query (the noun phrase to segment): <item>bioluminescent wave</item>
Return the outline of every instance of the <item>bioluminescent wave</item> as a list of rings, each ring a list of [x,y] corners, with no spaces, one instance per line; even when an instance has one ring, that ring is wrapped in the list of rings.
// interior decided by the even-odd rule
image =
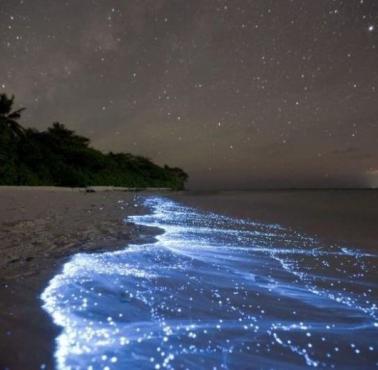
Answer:
[[[289,370],[310,367],[346,369],[377,369],[378,357],[377,283],[376,278],[377,256],[357,249],[323,245],[318,241],[274,225],[266,225],[198,211],[166,199],[153,197],[144,200],[153,213],[149,215],[129,217],[129,221],[141,225],[158,227],[164,230],[154,243],[132,245],[121,251],[95,254],[78,254],[65,264],[62,272],[52,279],[42,295],[45,308],[62,331],[57,339],[55,355],[58,369],[281,369]]]

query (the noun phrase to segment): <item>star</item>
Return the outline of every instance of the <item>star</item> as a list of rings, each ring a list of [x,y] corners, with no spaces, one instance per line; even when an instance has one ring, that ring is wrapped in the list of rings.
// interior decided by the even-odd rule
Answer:
[[[325,172],[355,184],[365,183],[365,166],[376,166],[378,148],[374,140],[378,133],[376,121],[376,98],[378,83],[376,30],[376,0],[358,0],[355,7],[348,7],[345,0],[324,1],[330,6],[313,5],[309,0],[272,1],[214,0],[187,2],[181,7],[169,0],[146,2],[117,2],[113,0],[51,1],[47,5],[41,0],[0,0],[5,6],[0,9],[0,30],[2,37],[0,44],[0,92],[15,96],[17,105],[28,108],[22,118],[26,127],[33,126],[42,130],[56,119],[81,134],[89,133],[94,147],[121,152],[134,151],[159,163],[165,163],[182,168],[190,175],[190,188],[211,187],[229,183],[230,187],[255,186],[255,179],[277,177],[276,185],[281,186],[289,176],[282,163],[290,163],[293,181],[319,177]],[[342,158],[333,149],[346,146],[351,140],[361,153],[347,152]],[[324,169],[312,160],[318,152],[324,153]],[[214,176],[200,177],[210,167]],[[358,122],[359,129],[350,129],[352,122]],[[298,18],[295,7],[301,10]],[[230,171],[236,175],[229,178]]]

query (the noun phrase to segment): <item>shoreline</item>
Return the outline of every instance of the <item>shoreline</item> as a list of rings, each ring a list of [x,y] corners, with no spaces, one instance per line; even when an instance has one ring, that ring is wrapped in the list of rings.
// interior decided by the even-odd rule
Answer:
[[[135,225],[125,221],[128,216],[135,214],[144,214],[148,211],[141,206],[138,198],[144,193],[136,194],[116,191],[106,192],[86,192],[49,189],[9,189],[0,188],[0,203],[2,207],[0,214],[0,246],[3,258],[0,263],[0,368],[13,370],[22,369],[53,369],[55,339],[60,330],[52,321],[51,317],[43,310],[40,296],[51,278],[57,274],[71,257],[79,252],[90,253],[123,249],[129,244],[145,242],[159,234],[159,230]]]
[[[197,362],[211,366],[219,362],[219,342],[223,352],[231,351],[227,364],[233,367],[242,366],[258,354],[260,366],[285,366],[289,368],[303,368],[310,365],[326,367],[347,365],[368,367],[374,363],[374,348],[368,346],[374,339],[374,295],[373,291],[376,254],[333,246],[305,236],[297,232],[238,218],[225,218],[216,213],[204,213],[197,208],[187,208],[166,198],[149,198],[145,205],[153,210],[153,216],[137,216],[130,219],[137,225],[158,227],[165,231],[156,244],[149,244],[129,251],[80,256],[69,262],[64,273],[53,280],[44,293],[45,307],[56,322],[65,327],[56,352],[62,368],[74,364],[84,367],[92,365],[104,368],[151,368],[151,355],[159,348],[164,355],[152,361],[156,368],[173,365],[190,367]],[[324,353],[333,349],[337,344],[343,353],[328,360]],[[295,342],[294,346],[287,346],[281,341],[282,332]],[[266,346],[260,353],[260,347],[252,344],[256,337]],[[199,351],[189,352],[193,342],[187,338],[197,338],[194,342]],[[298,322],[306,331],[306,336],[297,332]],[[285,328],[295,328],[282,331],[277,323],[283,319]],[[222,203],[225,212],[230,208],[230,199]],[[357,348],[358,352],[347,351],[351,344]],[[311,208],[307,199],[300,195],[301,200]],[[315,349],[308,353],[302,348],[312,348],[313,342]],[[307,336],[314,336],[310,347]],[[320,343],[322,335],[328,341],[324,344]],[[74,349],[88,349],[89,357],[86,352]],[[290,208],[296,205],[291,198]],[[246,327],[254,328],[247,334]],[[341,282],[335,287],[334,280]],[[213,199],[210,204],[217,205]]]
[[[71,256],[81,252],[90,253],[119,250],[131,243],[135,244],[149,241],[161,233],[161,229],[142,226],[125,222],[126,216],[150,213],[138,201],[145,193],[118,191],[85,192],[61,188],[45,189],[37,188],[18,189],[0,187],[0,246],[2,253],[0,264],[0,368],[9,370],[28,369],[53,369],[54,341],[60,331],[51,318],[42,308],[41,294],[51,278],[58,273]],[[375,225],[378,218],[378,192],[367,194],[355,192],[352,198],[348,191],[336,194],[328,191],[302,194],[298,199],[295,192],[229,192],[199,193],[189,192],[171,192],[168,197],[183,204],[207,211],[240,218],[248,218],[268,224],[277,223],[307,234],[319,236],[331,242],[352,241],[355,246],[364,245],[375,250],[378,236]],[[166,196],[166,192],[148,192],[152,194]]]
[[[0,191],[39,191],[62,192],[85,192],[89,193],[98,192],[153,192],[171,192],[175,191],[169,188],[161,187],[128,187],[106,186],[98,186],[76,187],[71,187],[49,186],[29,186],[7,185],[0,185]]]

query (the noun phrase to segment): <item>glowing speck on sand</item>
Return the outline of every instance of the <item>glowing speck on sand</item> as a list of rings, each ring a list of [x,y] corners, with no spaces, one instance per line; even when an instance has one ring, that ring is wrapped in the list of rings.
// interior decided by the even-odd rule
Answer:
[[[143,201],[152,211],[151,215],[133,216],[128,220],[140,225],[158,227],[164,230],[154,243],[132,245],[121,251],[105,253],[75,255],[49,283],[42,295],[43,307],[63,330],[56,340],[56,369],[248,369],[253,364],[262,369],[298,369],[303,367],[368,369],[376,366],[377,356],[377,282],[370,279],[377,266],[377,256],[365,253],[355,248],[325,246],[316,240],[284,229],[276,225],[268,225],[201,212],[162,198],[148,198]]]

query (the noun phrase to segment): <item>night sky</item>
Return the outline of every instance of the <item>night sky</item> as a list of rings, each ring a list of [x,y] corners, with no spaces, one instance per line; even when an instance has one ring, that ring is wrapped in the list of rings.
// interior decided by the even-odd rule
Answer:
[[[78,132],[91,138],[94,146],[103,150],[124,151],[147,156],[158,163],[181,167],[190,174],[189,188],[233,188],[307,186],[378,186],[378,0],[200,0],[142,0],[124,1],[102,0],[0,0],[0,92],[15,94],[19,105],[28,107],[21,123],[43,129],[57,120]]]

